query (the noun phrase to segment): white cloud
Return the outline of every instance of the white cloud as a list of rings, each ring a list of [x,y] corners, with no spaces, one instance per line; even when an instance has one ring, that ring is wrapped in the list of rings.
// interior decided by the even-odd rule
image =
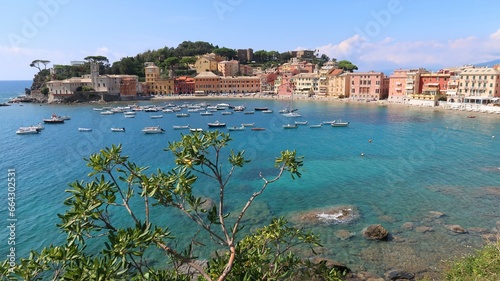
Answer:
[[[485,38],[479,38],[472,36],[465,37],[447,41],[430,40],[426,41],[398,41],[393,38],[388,37],[378,41],[369,41],[357,34],[344,40],[337,44],[330,44],[318,47],[320,54],[325,54],[332,58],[339,60],[348,59],[358,66],[360,71],[375,70],[386,70],[398,68],[409,68],[420,67],[432,69],[445,67],[458,66],[471,63],[478,63],[500,58],[500,29]]]

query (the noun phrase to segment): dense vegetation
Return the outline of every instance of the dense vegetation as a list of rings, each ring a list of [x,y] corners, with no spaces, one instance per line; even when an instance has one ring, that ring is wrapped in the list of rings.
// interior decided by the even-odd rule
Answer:
[[[262,181],[262,186],[249,195],[248,201],[240,206],[229,205],[225,197],[235,170],[243,168],[249,161],[244,156],[244,151],[226,150],[231,140],[230,135],[214,131],[182,135],[180,141],[169,143],[167,150],[175,157],[172,170],[151,172],[145,167],[138,166],[122,154],[121,146],[113,146],[89,157],[86,161],[91,170],[89,182],[79,181],[72,183],[64,203],[68,209],[64,214],[59,214],[61,222],[58,226],[67,236],[65,244],[58,246],[50,245],[15,264],[10,264],[8,259],[0,264],[0,279],[19,280],[197,280],[228,280],[340,280],[343,275],[335,268],[322,261],[315,263],[302,256],[308,248],[320,246],[319,237],[306,230],[288,226],[287,221],[281,218],[272,219],[269,225],[245,235],[242,231],[246,224],[245,215],[254,202],[267,188],[286,174],[296,178],[301,176],[302,158],[293,151],[283,151],[275,159],[276,174],[270,178],[258,175]],[[160,222],[162,216],[157,214],[183,215],[192,226],[192,231],[185,243],[175,236],[175,221]],[[206,262],[196,256],[195,251],[210,242],[215,249]],[[149,258],[155,252],[167,259],[156,261]],[[210,189],[209,194],[202,194],[201,185]],[[203,177],[208,181],[197,184],[197,180]],[[125,217],[129,220],[119,220]]]
[[[123,74],[136,75],[140,78],[140,82],[144,80],[144,64],[151,61],[161,68],[164,76],[168,75],[169,71],[173,71],[176,76],[186,75],[191,76],[197,73],[187,66],[194,64],[197,56],[212,52],[227,59],[238,59],[236,50],[230,48],[217,46],[207,42],[199,41],[194,42],[188,41],[184,41],[176,47],[165,47],[155,50],[148,50],[135,56],[125,57],[111,64],[107,58],[103,56],[89,56],[84,59],[85,64],[79,65],[54,65],[55,77],[50,77],[46,66],[51,62],[47,60],[35,60],[29,65],[36,68],[40,71],[36,76],[38,81],[48,81],[51,79],[61,80],[73,77],[78,77],[89,73],[90,66],[88,65],[93,61],[99,63],[100,69],[100,74]],[[288,61],[291,57],[291,52],[285,52],[281,53],[276,51],[258,50],[254,52],[254,57],[253,61],[247,61],[241,60],[240,63],[267,68],[276,67]],[[312,62],[320,65],[329,60],[328,56],[323,54]],[[32,89],[40,89],[44,85],[37,83]]]
[[[488,280],[495,281],[500,280],[500,237],[497,237],[496,243],[490,243],[472,255],[451,262],[450,267],[445,273],[444,276],[446,280],[462,280],[466,281],[481,280]]]

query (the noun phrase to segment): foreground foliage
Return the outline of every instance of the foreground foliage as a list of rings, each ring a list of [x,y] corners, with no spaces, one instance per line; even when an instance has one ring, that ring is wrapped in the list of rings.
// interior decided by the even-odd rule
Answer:
[[[86,164],[92,169],[90,182],[79,181],[72,183],[67,191],[71,195],[63,202],[69,209],[59,216],[62,222],[57,226],[67,234],[66,244],[58,246],[51,245],[39,252],[32,251],[29,257],[22,260],[13,267],[6,261],[0,265],[1,277],[28,280],[189,280],[199,278],[205,280],[337,280],[339,274],[322,263],[315,264],[301,258],[293,251],[299,246],[319,246],[319,238],[311,233],[288,226],[285,219],[276,219],[269,225],[244,238],[239,234],[243,226],[242,219],[254,201],[271,184],[276,181],[287,171],[293,178],[301,176],[302,157],[296,156],[296,151],[283,151],[275,160],[277,172],[273,178],[267,179],[261,175],[263,186],[254,192],[243,206],[231,216],[225,205],[227,188],[234,171],[249,162],[244,156],[244,151],[227,153],[227,162],[223,160],[223,150],[231,140],[229,135],[215,131],[184,135],[180,141],[170,143],[167,150],[174,155],[175,167],[166,172],[159,170],[147,175],[148,168],[138,166],[123,155],[121,146],[113,146],[89,157]],[[192,230],[191,244],[182,246],[164,223],[158,223],[158,217],[150,215],[153,207],[175,209],[199,226]],[[195,248],[202,245],[197,238],[200,231],[205,232],[216,245],[222,247],[207,264],[194,255]],[[210,198],[200,196],[196,189],[197,177],[205,177],[217,183],[212,189]],[[156,265],[148,258],[153,251],[159,251],[169,261]],[[129,217],[128,222],[116,220],[124,217]]]
[[[484,247],[476,252],[472,255],[465,257],[451,263],[451,268],[445,273],[446,280],[489,280],[493,281],[500,280],[500,237],[498,237],[497,242],[488,244]]]

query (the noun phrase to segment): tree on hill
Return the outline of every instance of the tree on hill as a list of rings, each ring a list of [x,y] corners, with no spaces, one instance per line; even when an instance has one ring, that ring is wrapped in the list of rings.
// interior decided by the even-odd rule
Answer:
[[[212,51],[215,54],[225,58],[228,60],[231,60],[236,58],[237,56],[237,52],[236,50],[224,47],[220,48],[217,48]]]
[[[59,216],[62,222],[57,226],[67,234],[66,244],[59,246],[49,246],[38,252],[32,252],[30,256],[11,268],[7,259],[0,266],[0,276],[22,280],[191,280],[195,279],[179,269],[182,265],[188,265],[206,280],[290,280],[299,276],[304,280],[319,280],[318,276],[338,281],[339,272],[325,267],[322,263],[314,264],[301,258],[294,250],[298,245],[312,246],[319,245],[318,237],[306,231],[288,226],[284,219],[275,219],[269,225],[244,238],[241,232],[244,226],[244,217],[254,201],[272,184],[288,172],[293,178],[301,176],[302,157],[297,156],[295,151],[282,151],[275,161],[276,175],[269,179],[261,175],[262,186],[253,192],[246,203],[239,207],[228,204],[226,194],[234,172],[249,162],[244,156],[244,152],[224,151],[232,140],[228,134],[211,131],[184,135],[180,141],[169,143],[167,151],[173,154],[175,166],[168,171],[158,170],[152,173],[130,161],[127,156],[123,156],[121,146],[113,146],[87,158],[87,165],[92,169],[90,182],[78,181],[71,184],[71,188],[67,192],[71,195],[63,202],[69,209]],[[153,212],[181,214],[198,227],[192,231],[189,245],[183,245],[174,236],[175,228],[169,229],[162,223],[158,222],[159,216],[151,216]],[[205,240],[210,241],[222,247],[215,251],[210,262],[205,267],[192,252],[203,243],[200,231],[206,234]],[[148,257],[156,251],[169,258],[172,266],[168,268],[168,262],[160,261],[156,268]],[[214,185],[209,182],[200,183],[211,190],[203,196],[198,178],[213,180]],[[116,219],[127,215],[129,220]],[[93,247],[93,251],[85,250],[88,245]]]
[[[354,70],[358,70],[358,67],[350,62],[351,61],[344,60],[342,60],[338,62],[338,66],[339,68],[349,72],[353,72]]]
[[[38,59],[31,62],[30,67],[34,67],[38,69],[40,71],[42,70],[40,66],[40,64],[43,64],[44,65],[44,69],[46,69],[46,66],[51,62],[48,60],[42,60]]]

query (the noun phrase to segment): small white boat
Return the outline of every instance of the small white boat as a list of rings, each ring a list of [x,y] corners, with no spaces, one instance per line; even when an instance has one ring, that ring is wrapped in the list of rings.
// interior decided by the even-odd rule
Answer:
[[[254,111],[244,111],[244,114],[254,114]]]
[[[41,131],[33,127],[20,127],[16,132],[16,134],[22,135],[29,134],[37,134]]]
[[[65,120],[69,120],[72,118],[69,116],[58,116],[60,119]]]
[[[162,112],[167,113],[173,113],[174,111],[174,110],[170,108],[165,108],[167,109],[163,109]]]
[[[297,125],[307,125],[308,123],[308,121],[295,121],[294,123]]]
[[[226,123],[222,123],[217,120],[217,121],[210,123],[208,123],[208,127],[225,127],[226,125]]]
[[[123,112],[124,114],[125,115],[136,115],[136,111],[127,111]]]
[[[213,115],[213,112],[209,111],[202,111],[204,112],[200,112],[200,115],[204,116],[208,116]]]
[[[332,127],[347,127],[349,124],[349,122],[344,122],[340,120],[337,120],[332,123],[331,124]]]
[[[125,128],[123,127],[120,128],[120,127],[116,128],[111,128],[111,131],[114,132],[125,132]]]
[[[273,111],[269,109],[265,110],[263,110],[262,113],[273,113]]]
[[[185,129],[189,129],[190,127],[190,125],[174,125],[173,128],[175,130]]]
[[[81,132],[91,132],[92,130],[92,128],[89,128],[81,127],[77,129]]]
[[[191,115],[188,113],[180,113],[175,115],[178,117],[188,117]]]
[[[245,130],[245,126],[241,126],[237,127],[238,126],[231,126],[233,127],[228,127],[228,130],[231,131],[243,131]]]
[[[282,128],[287,129],[295,129],[299,127],[295,124],[286,124],[282,126],[284,127]]]
[[[156,119],[163,118],[163,115],[153,115],[149,117],[152,119]]]
[[[288,112],[283,114],[282,115],[282,116],[290,118],[295,118],[303,116],[296,112]]]
[[[142,131],[146,134],[156,134],[163,133],[164,131],[163,129],[158,126],[154,126],[156,127],[145,127]]]
[[[220,113],[223,115],[231,115],[234,113],[230,111],[224,111]]]
[[[124,115],[125,118],[135,118],[135,115]]]
[[[44,126],[39,123],[38,125],[23,127],[18,128],[23,131],[33,130],[33,129],[38,131],[39,132],[44,129]]]
[[[101,108],[93,108],[94,111],[102,111],[105,109]]]
[[[190,131],[193,132],[201,132],[204,130],[201,128],[190,128]]]
[[[254,123],[243,123],[242,126],[245,127],[252,127],[256,124]]]
[[[336,121],[323,121],[322,124],[326,125],[330,125],[334,123]]]
[[[115,112],[108,110],[104,111],[103,111],[99,114],[104,115],[113,115]]]
[[[313,124],[308,127],[312,128],[321,128],[322,126],[322,124]]]
[[[241,105],[237,106],[235,106],[234,109],[234,111],[243,111],[247,108],[245,106]]]

